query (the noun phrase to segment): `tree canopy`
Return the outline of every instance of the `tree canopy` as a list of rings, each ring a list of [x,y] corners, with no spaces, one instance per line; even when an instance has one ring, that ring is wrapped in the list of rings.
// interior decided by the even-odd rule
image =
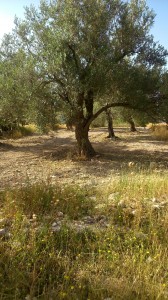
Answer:
[[[12,61],[16,55],[24,55],[20,58],[21,64],[17,69],[19,75],[15,74],[16,78],[21,77],[21,81],[26,82],[28,91],[32,96],[25,94],[24,99],[30,98],[38,99],[39,103],[52,103],[51,111],[63,103],[64,109],[66,108],[73,111],[75,127],[75,133],[77,141],[79,155],[92,156],[95,152],[88,138],[89,125],[98,115],[109,107],[119,106],[140,109],[146,109],[153,105],[158,87],[158,80],[165,62],[167,51],[160,45],[156,43],[150,33],[150,29],[153,24],[155,15],[153,11],[149,9],[144,0],[133,0],[126,2],[119,0],[52,0],[50,1],[41,1],[38,10],[32,5],[26,8],[24,20],[15,19],[15,28],[7,46],[7,53],[11,52]],[[1,63],[7,59],[5,48],[1,46]],[[93,104],[98,101],[102,107],[95,113]],[[25,59],[28,64],[22,65]],[[25,74],[29,74],[27,81]]]

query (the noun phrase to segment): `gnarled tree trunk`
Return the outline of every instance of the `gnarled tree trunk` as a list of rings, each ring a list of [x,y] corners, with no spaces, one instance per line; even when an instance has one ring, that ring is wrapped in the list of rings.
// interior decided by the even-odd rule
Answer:
[[[90,124],[89,121],[93,114],[93,93],[92,91],[88,91],[87,95],[84,96],[84,93],[80,93],[78,96],[78,105],[77,107],[74,115],[75,119],[75,135],[77,142],[78,151],[78,155],[87,158],[93,157],[96,153],[91,144],[89,140],[89,128]],[[84,113],[83,106],[85,103],[86,113]]]
[[[78,153],[79,156],[83,156],[87,158],[89,158],[93,157],[96,153],[89,140],[89,127],[87,126],[83,126],[83,124],[79,123],[81,124],[77,123],[75,127],[75,136],[77,141]]]

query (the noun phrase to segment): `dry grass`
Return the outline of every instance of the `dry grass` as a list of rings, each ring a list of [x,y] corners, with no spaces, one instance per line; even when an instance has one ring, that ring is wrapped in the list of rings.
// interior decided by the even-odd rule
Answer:
[[[3,138],[8,138],[17,139],[21,138],[25,136],[29,136],[34,134],[35,133],[39,133],[39,130],[35,124],[28,124],[30,125],[18,126],[19,127],[10,131],[3,132]]]
[[[167,124],[162,123],[158,124],[153,124],[151,123],[146,126],[148,127],[146,128],[151,129],[153,135],[157,140],[164,141],[168,141],[168,128]]]
[[[112,178],[109,184],[96,189],[82,190],[78,187],[52,186],[48,184],[42,184],[1,192],[1,218],[6,220],[1,222],[11,235],[1,237],[0,246],[1,253],[0,262],[0,299],[52,299],[93,300],[112,299],[137,300],[153,299],[163,300],[168,298],[168,253],[167,244],[168,222],[168,182],[166,176],[162,173],[145,172],[132,169],[118,176]],[[81,220],[88,215],[97,220],[88,226],[81,225]],[[52,224],[58,217],[62,211],[63,217],[57,225],[57,230],[52,231]]]

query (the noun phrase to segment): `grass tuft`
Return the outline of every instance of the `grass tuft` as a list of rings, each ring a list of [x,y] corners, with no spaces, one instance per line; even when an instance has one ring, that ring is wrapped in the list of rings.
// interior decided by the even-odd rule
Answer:
[[[168,128],[167,124],[163,123],[157,124],[153,124],[151,123],[147,125],[147,128],[151,130],[153,135],[157,140],[164,141],[168,141]]]

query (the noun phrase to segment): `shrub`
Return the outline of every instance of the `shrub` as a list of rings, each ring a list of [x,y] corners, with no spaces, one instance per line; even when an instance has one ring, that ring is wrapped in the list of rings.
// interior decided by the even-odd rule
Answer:
[[[168,139],[168,125],[165,123],[161,123],[155,124],[149,123],[147,126],[147,128],[151,130],[154,137],[158,139],[159,140],[163,141],[167,141]]]

